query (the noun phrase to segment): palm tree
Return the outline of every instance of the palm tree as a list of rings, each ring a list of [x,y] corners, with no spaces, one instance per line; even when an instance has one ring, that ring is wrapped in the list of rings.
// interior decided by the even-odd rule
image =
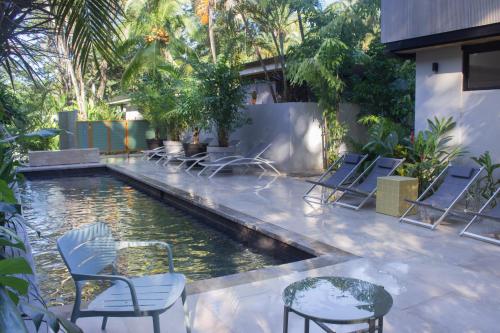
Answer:
[[[195,13],[199,17],[200,21],[203,25],[208,25],[208,32],[210,49],[212,57],[213,63],[216,63],[217,59],[216,45],[215,40],[214,27],[213,14],[214,16],[215,2],[217,0],[194,0]]]
[[[36,78],[37,66],[42,56],[53,55],[55,51],[48,51],[43,47],[49,35],[61,35],[69,51],[67,55],[74,64],[85,70],[90,57],[97,54],[101,56],[107,61],[112,63],[117,61],[116,41],[120,39],[121,34],[119,26],[123,16],[120,0],[51,0],[47,1],[39,0],[28,1],[22,0],[10,0],[0,2],[0,66],[12,81],[14,72],[21,70],[27,72],[32,78]]]

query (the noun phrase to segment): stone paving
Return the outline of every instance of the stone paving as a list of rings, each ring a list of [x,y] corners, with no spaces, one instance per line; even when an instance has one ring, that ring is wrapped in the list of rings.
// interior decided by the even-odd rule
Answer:
[[[210,180],[185,173],[174,166],[163,167],[137,158],[109,158],[106,162],[145,178],[152,179],[272,224],[330,245],[360,257],[344,262],[300,272],[292,270],[280,276],[190,295],[188,299],[193,331],[221,333],[231,332],[252,333],[281,332],[283,311],[281,292],[288,284],[307,276],[336,275],[358,278],[382,285],[394,296],[394,307],[385,319],[384,332],[500,332],[500,247],[457,235],[464,224],[456,222],[443,224],[434,231],[411,225],[400,224],[396,218],[375,213],[373,203],[359,211],[333,206],[322,207],[305,203],[301,196],[309,186],[301,179],[268,175],[219,175]],[[151,318],[109,318],[107,332],[152,332]],[[161,316],[162,332],[184,332],[182,307],[177,305]],[[76,322],[87,332],[100,332],[100,318],[84,318]],[[303,320],[292,314],[290,318],[290,333],[303,332]],[[336,332],[345,332],[361,327],[335,327]],[[310,332],[322,332],[313,323]]]

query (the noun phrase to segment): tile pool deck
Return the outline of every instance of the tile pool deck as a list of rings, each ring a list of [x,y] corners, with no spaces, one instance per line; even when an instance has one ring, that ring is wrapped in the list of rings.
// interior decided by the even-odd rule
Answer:
[[[206,332],[223,333],[230,332],[253,333],[282,331],[282,313],[281,292],[289,284],[306,276],[339,275],[364,279],[384,286],[394,297],[394,307],[385,319],[384,332],[500,332],[500,282],[500,247],[457,236],[462,223],[443,224],[435,231],[400,223],[395,218],[375,213],[373,204],[358,212],[339,207],[320,207],[306,204],[301,197],[308,185],[302,180],[288,177],[245,175],[221,175],[210,180],[189,175],[172,167],[164,167],[135,158],[110,158],[105,161],[110,167],[146,180],[162,183],[199,198],[215,207],[222,205],[258,221],[303,237],[305,241],[320,242],[355,255],[341,262],[332,261],[331,265],[325,263],[298,271],[293,264],[284,267],[278,274],[261,276],[255,274],[229,287],[195,290],[188,296],[193,332]],[[149,317],[141,318],[110,318],[106,332],[152,332],[152,322]],[[161,316],[162,332],[184,332],[182,307],[177,303],[175,308]],[[100,318],[84,318],[76,322],[86,332],[100,332]],[[294,315],[290,316],[290,332],[303,332],[303,321]],[[355,327],[335,328],[339,332],[349,331]],[[313,323],[310,332],[322,332]]]

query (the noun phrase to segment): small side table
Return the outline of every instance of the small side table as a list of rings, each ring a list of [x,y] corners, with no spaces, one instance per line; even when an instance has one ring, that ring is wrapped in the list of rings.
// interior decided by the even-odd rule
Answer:
[[[397,176],[388,176],[386,177],[379,177],[377,181],[376,208],[376,212],[388,215],[399,217],[412,205],[404,199],[416,200],[418,196],[418,179],[416,178]]]
[[[325,324],[342,324],[347,325],[363,323],[368,323],[368,329],[363,331],[370,333],[383,333],[383,318],[391,309],[393,302],[391,295],[381,286],[357,279],[338,277],[318,277],[316,278],[307,278],[289,285],[283,292],[284,310],[283,333],[288,333],[288,321],[289,313],[292,312],[304,318],[304,333],[309,333],[310,321],[312,321],[327,333],[335,333]]]

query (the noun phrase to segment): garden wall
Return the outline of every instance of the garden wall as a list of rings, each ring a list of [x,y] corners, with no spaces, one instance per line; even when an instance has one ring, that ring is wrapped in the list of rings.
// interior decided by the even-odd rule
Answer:
[[[129,152],[142,150],[147,148],[146,139],[154,138],[154,132],[150,127],[148,122],[144,120],[125,120],[123,121],[80,121],[76,122],[76,142],[77,148],[99,148],[100,152],[109,153]]]
[[[321,114],[316,103],[282,103],[275,104],[248,105],[244,111],[251,120],[251,124],[246,125],[236,131],[231,135],[231,139],[237,139],[241,140],[239,147],[242,152],[246,151],[260,141],[273,143],[266,156],[275,161],[279,170],[289,174],[302,174],[317,173],[323,169],[322,143]]]
[[[500,146],[496,140],[500,129],[500,90],[463,91],[462,54],[461,46],[450,46],[437,49],[417,52],[416,59],[416,96],[415,127],[416,131],[424,130],[427,126],[427,119],[436,116],[440,118],[452,116],[457,123],[457,128],[453,133],[454,143],[464,146],[468,152],[468,156],[476,156],[486,151],[490,151],[492,157],[496,162],[500,162]],[[433,73],[431,65],[435,62],[439,63],[439,73]],[[470,163],[470,159],[464,159]]]

